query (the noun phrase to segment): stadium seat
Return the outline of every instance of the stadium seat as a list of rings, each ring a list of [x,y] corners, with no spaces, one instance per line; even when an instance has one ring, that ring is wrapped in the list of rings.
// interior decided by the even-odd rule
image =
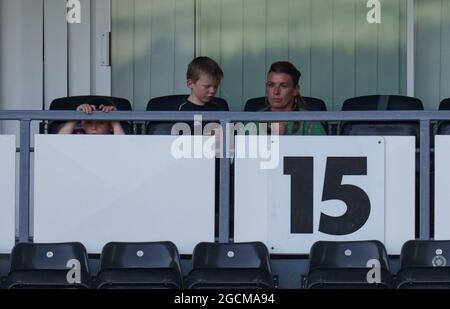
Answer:
[[[346,100],[342,107],[342,111],[371,110],[424,110],[422,102],[418,99],[413,97],[394,95],[371,95],[369,96],[363,96],[351,98]]]
[[[378,241],[337,242],[319,241],[314,244],[311,249],[309,259],[309,271],[306,277],[304,286],[309,289],[326,288],[393,288],[393,279],[390,273],[390,268],[386,251],[384,245]],[[369,261],[374,259],[380,262],[380,283],[369,283],[367,279],[368,273],[372,269],[366,265]]]
[[[95,104],[103,99],[106,99],[113,102],[114,106],[121,111],[130,111],[132,110],[130,102],[126,99],[114,97],[94,96],[82,96],[64,97],[53,100],[50,105],[49,110],[75,110],[80,105],[86,103],[91,103]],[[48,123],[48,134],[57,134],[59,130],[64,123],[63,121],[53,121]],[[131,122],[121,122],[123,128],[126,134],[131,134],[133,131]]]
[[[115,242],[106,244],[102,250],[100,271],[96,279],[96,287],[100,289],[135,288],[173,288],[177,289],[182,288],[182,279],[179,255],[176,246],[170,242],[125,243],[119,243]]]
[[[326,103],[322,100],[317,98],[307,97],[302,97],[305,102],[305,109],[309,111],[327,111]],[[253,112],[259,111],[267,107],[266,98],[267,97],[259,97],[257,98],[249,99],[246,103],[244,110],[244,111]]]
[[[48,244],[26,243],[20,243],[13,248],[10,259],[11,261],[11,267],[10,272],[5,281],[5,286],[10,289],[15,288],[89,288],[91,281],[89,271],[87,254],[84,246],[80,243],[62,243]],[[80,281],[74,283],[68,282],[70,267],[68,261],[77,260],[80,264]]]
[[[443,121],[438,123],[437,132],[438,135],[450,135],[450,121]],[[450,109],[450,98],[449,98],[441,101],[439,108],[440,111],[449,111]]]
[[[406,242],[402,247],[400,259],[401,265],[400,269],[397,275],[396,286],[400,289],[415,289],[434,288],[441,289],[443,288],[450,289],[450,241],[419,241],[415,240]]]
[[[187,101],[188,95],[172,95],[168,96],[157,97],[152,99],[148,102],[146,110],[149,111],[179,111],[181,105]],[[147,135],[171,135],[171,133],[173,122],[147,122],[145,126]],[[224,99],[220,98],[214,98],[212,103],[218,106],[219,111],[229,111],[228,103]]]
[[[185,287],[192,289],[219,288],[250,288],[255,289],[270,288],[274,288],[274,282],[270,266],[268,250],[264,244],[259,242],[253,242],[251,243],[201,243],[196,246],[193,253],[193,268],[186,279],[185,283]]]
[[[372,122],[356,121],[354,122],[344,122],[341,126],[341,135],[348,135],[371,136],[415,136],[418,142],[420,129],[418,122]],[[371,96],[365,96],[352,98],[345,101],[342,107],[342,111],[394,110],[398,111],[415,110],[423,110],[423,104],[419,99],[411,97],[392,95],[375,95]]]

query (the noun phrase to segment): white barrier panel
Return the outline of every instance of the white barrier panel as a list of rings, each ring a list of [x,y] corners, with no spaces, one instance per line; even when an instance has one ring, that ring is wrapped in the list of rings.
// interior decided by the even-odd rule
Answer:
[[[402,243],[414,237],[414,193],[415,145],[414,138],[404,137],[290,137],[280,137],[279,165],[274,169],[261,169],[261,159],[236,158],[235,169],[235,242],[260,240],[267,244],[273,254],[308,254],[312,244],[319,240],[331,240],[335,241],[376,239],[385,243],[390,254],[399,254]],[[242,147],[248,147],[249,140],[257,138],[240,136],[236,140],[236,153],[240,153]]]
[[[15,136],[0,135],[0,215],[0,253],[10,253],[15,243],[15,226],[14,228],[15,220],[15,155],[16,149],[15,140]]]
[[[435,212],[434,216],[435,240],[446,240],[450,239],[450,226],[449,222],[450,216],[450,164],[449,160],[450,154],[450,136],[435,136]]]
[[[34,238],[35,242],[51,242],[78,241],[84,244],[90,253],[99,253],[106,243],[112,241],[173,241],[177,246],[181,254],[191,254],[195,245],[202,241],[214,241],[214,213],[215,159],[175,159],[170,150],[174,141],[181,138],[188,143],[192,141],[190,137],[156,136],[89,136],[85,135],[57,136],[41,135],[36,137],[35,160],[35,185]],[[197,145],[202,145],[202,137],[195,137]]]

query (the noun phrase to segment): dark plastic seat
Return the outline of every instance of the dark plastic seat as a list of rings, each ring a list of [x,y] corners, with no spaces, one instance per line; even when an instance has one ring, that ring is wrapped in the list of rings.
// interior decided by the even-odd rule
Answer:
[[[99,96],[90,96],[80,96],[66,97],[58,98],[52,101],[50,105],[49,110],[75,110],[79,105],[84,104],[90,102],[99,102],[103,99],[105,99],[112,102],[116,108],[120,111],[132,111],[131,103],[127,99],[115,97]],[[64,123],[63,121],[51,121],[48,125],[48,134],[57,134]],[[133,131],[131,122],[123,121],[121,123],[124,130],[126,134],[131,134]]]
[[[438,123],[437,132],[438,135],[450,135],[450,121],[442,121]],[[450,98],[449,98],[441,101],[439,108],[440,111],[449,111],[450,109]]]
[[[10,259],[11,261],[11,267],[10,272],[5,281],[5,286],[10,289],[17,288],[89,288],[91,284],[91,280],[89,272],[87,253],[85,247],[80,243],[60,243],[50,244],[20,243],[13,248]],[[80,283],[70,283],[67,279],[70,269],[67,265],[68,262],[75,259],[80,263]]]
[[[152,99],[148,102],[146,110],[149,111],[179,111],[181,105],[186,102],[189,95],[172,95],[168,96],[157,97]],[[169,122],[147,122],[145,126],[147,135],[171,135],[171,132],[173,123]],[[224,99],[215,97],[212,101],[212,103],[218,106],[219,111],[229,111],[228,103]]]
[[[427,289],[431,288],[440,289],[444,288],[449,290],[450,286],[450,241],[421,241],[416,240],[406,242],[402,247],[400,260],[401,266],[396,279],[398,289]]]
[[[305,109],[309,111],[327,111],[326,103],[322,100],[317,98],[307,97],[302,97],[305,103]],[[259,111],[267,107],[266,98],[267,97],[257,97],[259,98],[254,98],[250,99],[247,101],[245,106],[244,111],[253,112]]]
[[[391,275],[387,254],[384,245],[378,241],[335,242],[319,241],[312,246],[309,259],[309,271],[306,277],[305,287],[309,289],[324,288],[393,288],[393,279]],[[381,274],[380,283],[368,283],[367,276],[371,268],[367,267],[367,262],[374,259],[380,261],[380,272]]]
[[[254,242],[250,243],[201,243],[196,246],[193,253],[193,268],[186,279],[185,284],[185,288],[196,289],[223,288],[250,288],[255,289],[274,288],[274,282],[270,266],[268,250],[264,244],[259,242]]]
[[[418,99],[413,97],[394,95],[372,95],[368,96],[364,96],[356,97],[348,99],[343,103],[342,110],[346,111],[379,110],[423,110],[424,108],[422,102]]]
[[[143,288],[178,289],[182,288],[182,279],[179,254],[175,245],[171,242],[124,243],[115,243],[107,243],[102,250],[100,271],[96,279],[96,286],[100,289],[137,288],[141,289]]]
[[[394,95],[373,95],[371,96],[364,96],[347,99],[342,106],[342,111],[396,110],[396,111],[417,110],[423,110],[423,104],[419,99],[411,97]],[[341,135],[373,136],[382,135],[387,136],[415,136],[417,141],[419,140],[420,128],[418,123],[412,122],[371,122],[356,121],[352,122],[344,122],[341,126]]]

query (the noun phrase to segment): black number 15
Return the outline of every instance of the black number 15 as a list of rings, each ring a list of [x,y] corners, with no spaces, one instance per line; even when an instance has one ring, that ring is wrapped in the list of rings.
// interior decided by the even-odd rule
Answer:
[[[322,198],[322,202],[330,200],[341,200],[346,204],[347,208],[345,214],[339,217],[332,217],[325,214],[321,213],[320,218],[319,231],[326,234],[333,235],[346,235],[354,233],[362,227],[367,221],[369,217],[371,208],[369,197],[364,190],[354,185],[342,184],[342,179],[344,175],[367,175],[367,157],[329,157],[327,160],[323,192]],[[313,182],[314,173],[313,169],[314,157],[284,157],[284,175],[291,175],[291,234],[310,234],[314,233],[313,226],[313,220],[314,206],[313,195],[314,191]]]

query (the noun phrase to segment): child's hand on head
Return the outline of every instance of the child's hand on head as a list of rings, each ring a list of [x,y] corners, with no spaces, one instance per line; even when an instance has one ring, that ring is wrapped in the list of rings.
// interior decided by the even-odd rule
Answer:
[[[109,105],[103,105],[103,104],[99,106],[99,110],[103,112],[108,113],[111,111],[117,111],[117,108],[115,106]]]
[[[83,104],[82,104],[78,106],[76,110],[79,111],[80,111],[86,114],[92,114],[92,112],[96,110],[96,109],[95,105]]]

